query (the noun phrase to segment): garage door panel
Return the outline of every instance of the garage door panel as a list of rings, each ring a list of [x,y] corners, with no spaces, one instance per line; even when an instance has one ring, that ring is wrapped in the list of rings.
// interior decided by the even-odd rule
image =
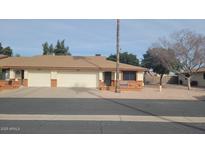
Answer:
[[[58,87],[85,87],[89,88],[93,87],[93,88],[95,87],[96,89],[97,85],[97,73],[95,72],[58,72]]]
[[[42,71],[35,70],[31,70],[33,71],[28,71],[28,86],[31,87],[50,87],[51,85],[51,76],[50,71],[46,71],[40,70]]]

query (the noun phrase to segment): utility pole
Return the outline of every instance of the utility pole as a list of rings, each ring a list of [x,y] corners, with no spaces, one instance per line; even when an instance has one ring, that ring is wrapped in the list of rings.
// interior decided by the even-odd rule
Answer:
[[[115,91],[116,93],[120,93],[120,89],[119,76],[119,61],[120,57],[119,50],[120,50],[119,41],[120,33],[119,35],[120,31],[120,21],[121,20],[117,19],[117,23],[116,36],[116,73],[115,71],[116,75],[116,80]]]

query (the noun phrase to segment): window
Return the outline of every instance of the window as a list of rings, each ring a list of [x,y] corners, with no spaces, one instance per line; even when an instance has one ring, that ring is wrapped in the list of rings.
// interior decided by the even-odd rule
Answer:
[[[21,71],[20,70],[16,70],[15,73],[15,78],[20,79],[21,77]]]
[[[203,78],[205,81],[205,73],[203,73]]]
[[[124,71],[123,74],[123,80],[136,80],[136,72],[134,71]]]
[[[8,74],[10,73],[8,69],[3,69],[2,72],[2,80],[8,80],[10,75]]]

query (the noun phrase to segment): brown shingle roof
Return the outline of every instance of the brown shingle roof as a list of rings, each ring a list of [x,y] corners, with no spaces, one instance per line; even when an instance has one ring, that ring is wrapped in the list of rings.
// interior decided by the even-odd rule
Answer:
[[[116,64],[116,63],[112,61],[106,60],[106,58],[101,56],[90,56],[86,57],[82,56],[52,56],[48,55],[50,56],[44,56],[24,57],[11,57],[5,58],[0,60],[0,67],[5,68],[37,68],[60,69],[86,69],[105,70],[115,70]],[[120,63],[120,70],[128,70],[143,71],[146,69],[144,68]]]
[[[7,58],[9,56],[0,54],[0,59],[5,58]]]

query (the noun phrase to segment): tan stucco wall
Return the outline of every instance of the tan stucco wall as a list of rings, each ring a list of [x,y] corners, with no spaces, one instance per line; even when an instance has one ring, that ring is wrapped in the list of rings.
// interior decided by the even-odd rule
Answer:
[[[24,79],[28,79],[28,70],[24,70]]]
[[[42,72],[43,74],[47,73],[47,74],[44,80],[45,82],[48,78],[48,72],[50,75],[49,80],[56,79],[58,79],[58,72],[60,71],[56,70],[49,71],[47,70],[42,70],[38,72]],[[85,72],[85,73],[88,72],[87,73],[91,72],[92,74],[95,73],[96,73],[97,80],[96,81],[98,86],[98,82],[99,80],[103,81],[104,80],[103,71],[96,71],[98,72],[94,71],[77,71],[77,74],[75,75]],[[33,77],[31,77],[33,71],[35,72],[35,70],[32,70],[28,69],[29,70],[24,70],[24,79],[28,79]],[[136,80],[139,81],[143,81],[144,77],[144,73],[142,72],[136,72]],[[86,75],[82,76],[82,80],[84,81],[88,81],[88,85],[90,81],[89,80],[89,76],[84,76]],[[15,74],[14,70],[10,70],[10,78],[15,78]],[[112,75],[112,80],[116,80],[116,74],[113,70]],[[120,80],[124,79],[122,78],[123,72],[120,71],[119,78]],[[76,71],[65,71],[68,73],[72,73],[72,72],[76,73]],[[45,77],[40,76],[43,78]],[[35,81],[38,82],[38,80]],[[78,77],[77,75],[76,78]]]
[[[121,71],[119,74],[119,80],[123,80],[123,76],[122,78],[123,74]]]
[[[9,72],[9,79],[14,79],[15,77],[15,73],[13,69],[10,69]]]
[[[139,81],[143,81],[144,79],[144,72],[136,72],[136,80]]]
[[[203,79],[203,73],[196,73],[192,75],[191,80],[192,81],[197,81],[198,82],[198,86],[200,86],[205,87],[205,79]],[[187,81],[185,77],[183,76],[185,75],[179,75],[179,80],[182,80],[183,84],[183,85],[187,85]]]
[[[116,80],[116,77],[115,72],[112,72],[112,80]]]
[[[101,70],[99,73],[99,80],[103,81],[104,80],[103,77],[103,72]]]
[[[112,80],[116,80],[116,72],[112,72]],[[119,80],[122,80],[122,72],[120,70],[119,75]]]
[[[51,71],[51,79],[57,79],[57,71],[55,70],[53,71]]]

